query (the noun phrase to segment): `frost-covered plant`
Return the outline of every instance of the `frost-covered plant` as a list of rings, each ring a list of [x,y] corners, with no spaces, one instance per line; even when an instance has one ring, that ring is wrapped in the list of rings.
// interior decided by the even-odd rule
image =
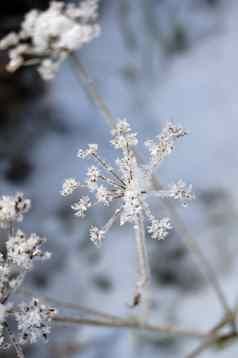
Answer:
[[[46,259],[50,257],[49,252],[43,252],[41,246],[47,241],[35,234],[26,235],[23,231],[16,229],[16,224],[23,219],[23,214],[29,210],[30,206],[30,200],[24,198],[23,194],[18,193],[14,196],[2,196],[0,199],[0,227],[8,230],[9,234],[6,242],[6,246],[2,253],[0,251],[0,348],[6,348],[10,345],[5,343],[5,331],[8,331],[8,335],[17,352],[19,357],[24,357],[23,353],[20,354],[21,350],[20,345],[27,342],[33,343],[40,337],[46,338],[50,330],[49,324],[51,320],[54,310],[49,309],[42,305],[35,299],[29,304],[23,303],[19,305],[14,305],[12,298],[14,291],[22,285],[25,276],[28,271],[32,270],[35,259]],[[14,317],[16,321],[19,333],[16,335],[10,332],[8,325],[8,316]]]
[[[8,228],[12,225],[17,222],[21,222],[23,219],[24,214],[28,212],[30,208],[30,201],[29,199],[25,199],[23,194],[19,193],[18,193],[14,196],[2,196],[0,199],[0,228]]]
[[[33,266],[33,259],[37,257],[42,259],[46,259],[50,257],[50,253],[41,251],[41,245],[46,242],[46,238],[41,238],[33,232],[29,237],[20,230],[18,230],[14,236],[10,236],[6,244],[7,246],[8,260],[13,263],[25,270],[31,270]]]
[[[18,326],[18,330],[20,331],[19,340],[20,344],[25,344],[26,342],[35,343],[38,339],[42,338],[46,341],[51,330],[51,326],[50,326],[52,318],[55,313],[55,309],[50,309],[43,304],[40,303],[38,299],[34,298],[29,304],[23,303],[19,305],[16,310],[16,314],[15,315]]]
[[[139,279],[137,286],[136,301],[140,292],[140,288],[146,285],[149,276],[148,271],[144,238],[144,225],[146,218],[148,222],[147,230],[153,239],[165,239],[172,227],[170,219],[166,217],[156,217],[151,210],[148,201],[152,196],[164,199],[172,198],[182,201],[184,205],[194,198],[192,191],[191,185],[188,186],[181,180],[167,188],[158,190],[154,189],[152,176],[154,171],[160,167],[162,161],[173,151],[174,147],[175,141],[185,136],[188,133],[182,128],[169,123],[155,139],[145,142],[149,152],[149,159],[147,165],[141,165],[136,156],[133,148],[138,145],[137,134],[132,131],[126,119],[119,120],[111,132],[112,136],[111,144],[120,153],[113,166],[100,156],[97,144],[89,144],[86,149],[80,149],[78,153],[78,157],[84,160],[92,159],[96,164],[89,167],[86,174],[86,178],[84,182],[80,182],[74,178],[70,178],[65,180],[61,194],[64,196],[68,196],[78,189],[82,191],[88,190],[87,195],[82,195],[80,199],[71,206],[76,216],[85,217],[89,209],[101,204],[105,206],[111,206],[112,202],[116,202],[118,206],[106,224],[102,227],[91,226],[89,230],[89,238],[98,246],[100,246],[107,233],[118,217],[121,225],[130,223],[135,227],[138,253],[139,269]]]
[[[9,55],[10,61],[7,66],[8,71],[13,72],[23,66],[36,64],[40,73],[44,79],[50,79],[54,77],[60,65],[71,52],[80,48],[85,44],[89,42],[99,34],[100,28],[97,22],[98,4],[98,0],[86,0],[78,5],[72,4],[66,5],[62,2],[53,1],[47,10],[43,11],[34,9],[27,13],[21,25],[21,29],[18,33],[12,32],[2,39],[0,43],[0,49],[5,50],[9,49]]]
[[[191,185],[187,185],[181,180],[165,189],[155,190],[152,183],[152,175],[154,170],[158,169],[162,161],[166,157],[173,151],[175,141],[188,133],[185,130],[170,123],[165,127],[160,135],[158,135],[154,141],[151,140],[144,143],[148,149],[150,157],[147,165],[141,165],[135,155],[133,149],[138,143],[137,134],[132,132],[127,120],[119,120],[112,132],[112,138],[111,143],[113,147],[120,151],[120,156],[115,160],[116,168],[114,168],[104,159],[99,155],[97,144],[89,144],[87,148],[78,152],[78,157],[85,160],[92,159],[98,164],[89,167],[86,176],[86,180],[82,183],[73,178],[65,179],[61,193],[64,197],[73,193],[77,189],[88,190],[88,195],[84,195],[75,203],[72,206],[76,216],[85,217],[89,209],[99,204],[109,207],[114,200],[118,203],[118,207],[111,218],[101,229],[94,226],[90,228],[90,238],[96,245],[100,245],[106,234],[118,216],[120,219],[120,226],[128,222],[135,225],[138,215],[141,214],[149,220],[148,231],[153,239],[164,239],[172,227],[170,220],[162,217],[156,218],[152,213],[148,204],[148,199],[152,196],[162,198],[171,198],[179,200],[185,205],[194,198]]]

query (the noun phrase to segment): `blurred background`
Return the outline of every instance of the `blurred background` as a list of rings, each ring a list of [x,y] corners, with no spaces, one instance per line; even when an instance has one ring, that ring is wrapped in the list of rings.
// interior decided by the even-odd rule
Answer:
[[[176,205],[176,210],[216,271],[229,303],[233,304],[238,299],[238,246],[237,242],[238,194],[238,158],[237,154],[238,106],[238,46],[238,1],[232,0],[101,0],[100,12],[101,36],[80,51],[79,56],[97,85],[98,89],[116,117],[126,117],[142,141],[154,137],[169,119],[184,126],[191,132],[164,164],[158,174],[162,183],[170,183],[181,178],[193,184],[197,199],[187,209]],[[89,143],[99,143],[101,152],[112,161],[114,154],[109,143],[110,131],[95,107],[91,104],[76,75],[76,69],[70,61],[65,63],[54,81],[45,84],[33,69],[27,68],[11,76],[5,72],[6,54],[2,53],[0,59],[0,179],[1,195],[22,191],[32,199],[32,209],[22,226],[25,230],[36,232],[48,238],[48,248],[53,254],[52,259],[36,266],[24,285],[39,296],[47,295],[63,301],[82,304],[116,314],[132,314],[127,305],[131,300],[134,288],[136,269],[135,249],[132,229],[115,225],[100,251],[88,240],[88,226],[92,223],[99,225],[105,222],[109,214],[105,209],[92,211],[85,221],[74,217],[70,207],[71,201],[61,197],[59,192],[65,178],[75,176],[80,179],[86,168],[76,156],[77,150]],[[153,282],[153,321],[160,323],[170,323],[178,326],[203,330],[211,329],[222,316],[223,310],[215,294],[202,273],[204,268],[185,246],[181,237],[175,231],[163,242],[148,241]],[[26,347],[26,357],[66,358],[153,357],[183,357],[199,343],[195,340],[111,329],[60,326],[54,328],[48,344]],[[34,7],[47,8],[48,0],[17,0],[0,2],[0,35],[18,28],[24,13]],[[238,345],[235,341],[225,347],[217,347],[200,355],[206,357],[237,357]],[[0,353],[3,358],[14,357],[14,352]],[[161,213],[162,208],[155,205],[155,210]],[[144,148],[140,145],[139,149],[144,156]],[[71,315],[81,315],[75,311]]]

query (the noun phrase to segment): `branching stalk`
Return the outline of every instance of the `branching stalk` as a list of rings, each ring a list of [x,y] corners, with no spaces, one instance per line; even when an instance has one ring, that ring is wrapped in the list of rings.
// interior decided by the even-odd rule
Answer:
[[[193,238],[191,234],[186,226],[173,206],[167,201],[166,206],[167,210],[168,209],[175,224],[175,227],[185,244],[194,254],[200,262],[199,267],[203,267],[206,277],[210,283],[214,290],[216,294],[219,301],[223,307],[225,314],[232,314],[231,308],[230,308],[225,295],[221,286],[216,273],[212,266],[204,254],[201,248]],[[112,113],[107,105],[104,101],[100,94],[99,94],[95,84],[91,79],[88,72],[85,68],[76,54],[72,54],[70,58],[71,58],[75,72],[81,83],[83,85],[91,100],[97,107],[110,128],[114,128],[113,127],[116,121]],[[156,188],[161,190],[162,188],[158,178],[154,176],[154,181]],[[232,324],[234,329],[234,321]]]

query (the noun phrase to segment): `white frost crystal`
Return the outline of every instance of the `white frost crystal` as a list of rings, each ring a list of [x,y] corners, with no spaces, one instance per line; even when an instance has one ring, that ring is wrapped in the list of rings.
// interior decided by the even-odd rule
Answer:
[[[146,142],[150,156],[149,161],[147,166],[140,165],[134,153],[133,149],[138,143],[137,134],[132,131],[129,124],[126,119],[119,120],[112,131],[112,138],[111,143],[115,149],[120,150],[120,155],[116,160],[116,169],[109,163],[99,155],[97,144],[91,144],[85,149],[80,149],[77,156],[82,159],[93,160],[98,164],[90,167],[87,172],[85,181],[81,184],[79,188],[88,189],[89,194],[92,198],[88,196],[82,196],[80,200],[71,206],[77,216],[84,217],[90,207],[94,207],[99,204],[109,206],[114,201],[119,203],[119,207],[114,213],[106,224],[101,229],[93,226],[89,230],[90,240],[99,246],[105,237],[106,234],[118,217],[120,218],[120,224],[123,225],[128,222],[135,225],[139,216],[142,215],[149,220],[148,231],[153,239],[165,239],[172,227],[169,218],[162,218],[156,219],[152,214],[147,201],[152,196],[162,198],[171,198],[181,200],[186,203],[194,198],[191,190],[191,186],[187,186],[184,182],[180,180],[167,189],[153,190],[152,172],[159,166],[162,160],[172,152],[176,140],[188,133],[182,127],[178,127],[171,123],[168,124],[159,136],[154,140]]]
[[[33,259],[36,258],[46,259],[50,257],[50,253],[41,251],[41,245],[45,243],[46,239],[40,237],[34,233],[28,237],[20,230],[18,230],[15,236],[11,236],[7,242],[6,247],[7,245],[7,249],[8,261],[12,262],[21,268],[28,270],[32,269],[33,263]]]
[[[76,203],[71,206],[74,211],[75,211],[75,215],[81,217],[85,217],[87,210],[91,207],[91,203],[89,198],[88,196],[84,196]]]
[[[170,197],[174,198],[174,199],[182,201],[184,206],[186,206],[188,202],[194,199],[195,197],[192,191],[192,185],[186,185],[186,183],[182,180],[180,180],[176,183],[171,185],[170,188]]]
[[[16,223],[23,220],[23,216],[30,208],[30,200],[24,198],[23,194],[18,193],[14,196],[2,196],[0,199],[0,227],[7,230],[9,234],[3,253],[0,251],[0,348],[8,349],[11,345],[16,349],[17,356],[22,357],[20,345],[27,342],[33,343],[40,337],[46,338],[50,330],[50,322],[55,310],[48,309],[43,304],[42,306],[36,298],[28,305],[24,303],[17,306],[13,304],[11,300],[14,293],[22,284],[27,272],[33,268],[33,262],[35,258],[46,259],[50,257],[49,252],[43,252],[41,247],[47,240],[35,234],[27,235],[20,230],[16,228]],[[19,335],[17,338],[14,332],[9,327],[8,316],[15,317],[19,331]],[[4,335],[6,331],[10,342],[7,344]]]
[[[15,314],[15,317],[18,324],[18,330],[20,331],[19,342],[22,344],[28,343],[26,342],[35,343],[38,339],[42,338],[46,341],[51,329],[50,325],[52,318],[56,312],[54,309],[50,309],[44,305],[39,302],[39,300],[34,298],[29,304],[23,303],[18,306],[18,309]]]
[[[174,149],[175,141],[189,133],[182,128],[183,127],[178,127],[171,123],[168,123],[168,124],[163,130],[160,135],[156,136],[155,140],[149,140],[145,142],[146,147],[148,147],[149,152],[151,156],[151,168],[158,167],[165,158],[170,154],[171,154]]]
[[[61,191],[61,195],[64,196],[68,196],[72,194],[79,186],[80,185],[79,182],[78,182],[73,178],[69,178],[64,181],[63,186]]]
[[[0,199],[0,226],[1,228],[5,228],[9,227],[16,222],[21,222],[23,219],[23,215],[29,211],[31,204],[30,200],[29,199],[25,199],[22,193],[18,193],[14,196],[7,196],[3,195]]]
[[[14,32],[9,34],[0,41],[0,49],[5,50],[9,49],[9,55],[10,61],[7,67],[8,71],[13,72],[22,66],[35,64],[38,65],[38,70],[44,79],[48,80],[54,77],[62,61],[72,52],[80,48],[85,44],[89,42],[99,34],[100,28],[97,23],[98,5],[98,0],[85,0],[78,5],[72,4],[66,5],[62,2],[55,1],[51,2],[49,7],[46,11],[32,10],[26,14],[19,33]]]
[[[162,239],[162,240],[166,238],[169,232],[172,228],[172,223],[171,225],[170,219],[165,217],[166,218],[157,219],[153,218],[151,221],[151,223],[148,227],[148,231],[151,235],[152,239],[156,239],[158,240]]]
[[[94,226],[91,226],[89,230],[89,235],[90,239],[95,245],[99,247],[101,244],[104,238],[105,234],[106,233],[102,230]]]

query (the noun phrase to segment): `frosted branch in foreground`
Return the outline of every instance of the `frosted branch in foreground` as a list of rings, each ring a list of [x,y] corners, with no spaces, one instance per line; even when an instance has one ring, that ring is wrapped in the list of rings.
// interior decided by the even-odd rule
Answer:
[[[33,343],[37,340],[42,337],[46,339],[50,329],[50,322],[55,311],[44,306],[35,298],[30,304],[24,303],[16,305],[13,300],[14,291],[22,285],[27,272],[32,270],[35,259],[48,259],[51,254],[43,251],[42,246],[47,240],[35,234],[27,235],[19,229],[15,232],[15,228],[17,223],[23,220],[23,216],[30,208],[30,200],[24,198],[23,194],[18,193],[14,196],[4,196],[0,197],[0,228],[7,229],[9,233],[4,250],[0,254],[0,349],[7,349],[12,345],[16,351],[17,357],[24,358],[24,354],[21,345],[28,342]],[[14,331],[10,330],[8,322],[9,318]],[[13,323],[15,319],[15,328]]]
[[[37,65],[38,70],[42,77],[47,80],[52,79],[55,75],[60,65],[71,52],[80,48],[85,44],[89,42],[99,34],[100,28],[97,22],[98,0],[85,0],[78,5],[72,4],[66,5],[62,2],[55,1],[51,2],[48,9],[44,11],[34,9],[26,14],[24,20],[18,33],[14,32],[10,33],[0,41],[0,49],[5,50],[9,50],[9,56],[10,60],[7,66],[8,72],[14,72],[21,67],[27,65]]]

